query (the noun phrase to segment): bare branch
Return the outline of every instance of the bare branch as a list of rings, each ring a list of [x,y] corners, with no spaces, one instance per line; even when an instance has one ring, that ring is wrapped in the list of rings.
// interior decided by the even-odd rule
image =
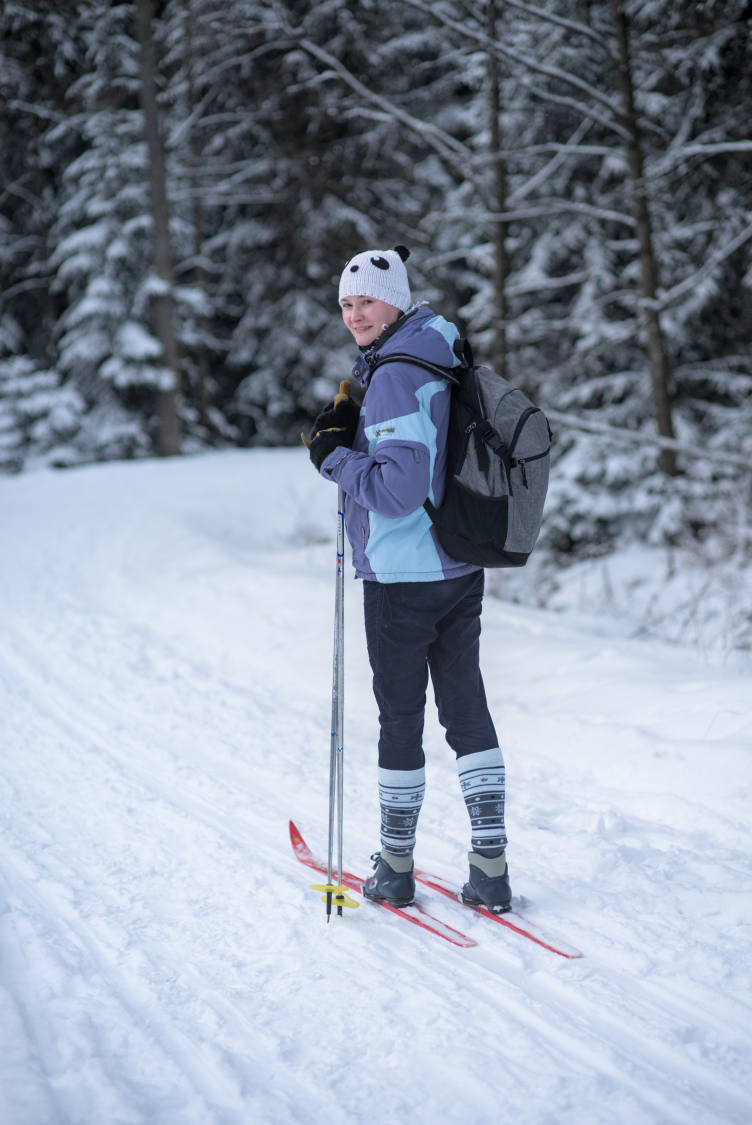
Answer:
[[[187,118],[181,121],[173,132],[165,141],[165,147],[167,151],[173,150],[190,131],[194,124],[200,119],[203,112],[221,88],[219,83],[215,83],[207,92]]]
[[[698,156],[705,157],[729,153],[752,153],[752,139],[743,141],[731,141],[707,144],[686,144],[668,150],[662,158],[654,165],[652,170],[653,174],[662,175],[686,158]]]
[[[592,342],[585,347],[577,349],[570,360],[565,363],[560,370],[568,369],[571,373],[575,363],[581,366],[586,356],[598,356],[615,347],[632,341],[638,335],[639,327],[636,321],[631,322],[623,321],[628,327],[609,334],[602,334],[598,340]],[[532,343],[538,343],[554,335],[573,328],[578,329],[582,317],[576,316],[565,320],[534,323],[524,330],[530,334],[526,335],[516,326],[514,342],[520,346]]]
[[[49,283],[47,278],[30,278],[16,284],[8,289],[3,291],[0,296],[4,302],[19,294],[31,290],[41,288],[46,288]]]
[[[659,311],[669,306],[686,293],[689,292],[714,271],[716,267],[743,245],[752,238],[752,224],[750,224],[725,246],[718,250],[702,268],[691,276],[665,293],[659,299],[641,301],[641,305]]]
[[[497,155],[481,154],[473,156],[473,164],[478,165],[486,165],[498,159],[524,158],[539,155],[557,154],[561,153],[567,156],[609,156],[618,151],[614,146],[598,145],[586,145],[574,144],[570,141],[565,143],[551,142],[521,148],[500,150]]]
[[[556,67],[551,67],[528,58],[509,48],[496,39],[493,44],[496,52],[519,63],[529,69],[573,86],[599,102],[611,111],[617,119],[621,118],[620,108],[613,100],[582,79]],[[488,37],[446,16],[437,8],[433,8],[421,0],[404,0],[404,2],[440,20],[449,28],[457,33],[473,39],[484,47],[488,46]]]
[[[513,211],[498,213],[490,211],[485,212],[471,209],[458,209],[446,212],[431,212],[430,218],[456,219],[460,218],[471,219],[481,222],[510,222],[543,217],[549,217],[556,214],[567,213],[580,214],[608,222],[616,222],[631,227],[635,227],[635,220],[632,216],[583,203],[572,202],[565,200],[550,199],[539,205]]]
[[[542,100],[570,108],[600,124],[605,128],[614,132],[624,141],[629,140],[629,134],[625,128],[618,123],[604,116],[597,111],[579,102],[575,99],[564,95],[556,95],[548,91],[543,90],[524,79],[518,79],[519,84],[531,92]]]
[[[525,183],[511,193],[507,201],[510,206],[525,198],[547,179],[558,169],[567,157],[567,146],[560,146],[560,150],[549,163],[542,168]],[[570,139],[570,144],[575,145],[581,140],[590,126],[589,120],[585,119],[579,125]]]
[[[237,191],[224,190],[220,186],[205,188],[187,188],[170,193],[170,201],[176,202],[199,198],[206,207],[226,206],[232,203],[263,206],[279,203],[282,197],[280,193],[253,194],[249,192],[244,194]]]
[[[472,182],[486,206],[490,202],[485,188],[468,170],[471,165],[472,152],[461,142],[432,123],[417,118],[394,105],[386,99],[370,90],[362,83],[335,57],[305,38],[297,38],[298,44],[309,53],[335,71],[360,97],[374,105],[407,127],[435,149],[438,154],[460,169],[464,178]]]
[[[510,297],[539,292],[564,288],[587,281],[591,276],[591,270],[584,270],[560,277],[552,278],[544,278],[539,281],[514,285],[508,285],[505,290],[506,295]]]
[[[210,81],[228,69],[253,60],[273,50],[282,48],[287,41],[272,40],[264,43],[246,54],[222,60],[207,70],[204,74],[204,81]],[[254,31],[274,31],[278,33],[281,29],[279,25],[272,25],[268,27],[260,26]],[[241,30],[238,29],[238,36]]]
[[[532,14],[538,18],[568,29],[590,39],[603,49],[609,57],[613,59],[611,47],[607,40],[585,24],[554,15],[538,7],[521,3],[516,0],[505,0],[507,6]]]
[[[42,201],[35,195],[21,185],[20,179],[6,188],[3,195],[3,199],[9,195],[14,195],[21,199],[37,211],[42,210]]]
[[[460,156],[465,160],[472,155],[464,144],[433,124],[414,117],[370,90],[362,83],[336,58],[309,40],[301,38],[298,42],[304,49],[327,65],[357,93],[365,100],[379,107],[401,123],[422,134],[428,133],[454,154]]]
[[[7,103],[9,108],[32,114],[41,118],[59,123],[69,122],[69,118],[59,112],[50,110],[42,106],[34,105],[21,100],[13,100]]]
[[[535,338],[542,339],[551,334],[563,332],[580,326],[584,318],[593,312],[618,302],[631,302],[636,306],[639,294],[633,289],[612,291],[594,300],[584,308],[578,307],[574,313],[562,319],[556,320],[539,321],[528,326],[530,331],[537,330]],[[630,340],[639,330],[639,323],[635,319],[627,332],[609,337],[596,346],[600,348]],[[589,354],[593,349],[588,347],[585,354]],[[627,321],[619,321],[619,325],[627,324]],[[576,357],[581,357],[582,353],[578,352]],[[615,322],[607,322],[610,326]],[[522,321],[524,328],[526,322]]]
[[[732,454],[711,452],[696,446],[686,446],[676,440],[627,430],[554,410],[548,410],[544,412],[550,420],[582,431],[605,435],[615,439],[637,444],[651,445],[663,449],[667,449],[684,454],[694,459],[699,458],[727,465],[732,465],[752,473],[752,462]]]

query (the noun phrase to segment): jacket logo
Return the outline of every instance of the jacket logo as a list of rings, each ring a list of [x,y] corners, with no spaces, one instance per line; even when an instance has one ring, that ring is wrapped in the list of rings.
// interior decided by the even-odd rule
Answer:
[[[375,436],[377,439],[383,436],[396,433],[396,428],[393,426],[384,426],[386,427],[381,427],[375,431]]]

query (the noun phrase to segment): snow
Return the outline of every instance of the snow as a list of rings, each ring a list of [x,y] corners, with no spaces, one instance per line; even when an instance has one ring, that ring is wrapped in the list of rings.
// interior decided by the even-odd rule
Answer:
[[[121,354],[127,358],[138,362],[156,359],[162,355],[162,345],[153,335],[145,330],[138,322],[126,320],[118,330],[117,337],[118,348]]]
[[[703,660],[748,675],[752,670],[752,568],[740,552],[724,555],[711,549],[677,548],[631,542],[604,556],[581,560],[565,568],[555,569],[540,551],[524,570],[498,571],[490,576],[486,590],[505,600],[541,606],[558,613],[588,615],[591,622],[608,617],[613,634],[631,638],[648,636],[671,643],[692,646]],[[669,505],[665,505],[662,516],[669,516]]]
[[[580,1125],[746,1122],[752,1119],[752,831],[750,824],[752,717],[748,675],[703,664],[694,652],[625,637],[608,617],[546,612],[487,598],[481,660],[508,767],[509,860],[516,903],[531,920],[584,951],[582,960],[566,961],[424,889],[420,900],[433,914],[476,939],[477,948],[460,950],[367,904],[326,926],[313,875],[291,855],[286,822],[293,817],[315,853],[326,849],[335,490],[316,478],[303,451],[258,449],[175,460],[109,464],[0,479],[3,535],[0,556],[0,710],[3,716],[0,782],[0,1121],[13,1125],[322,1123]],[[375,750],[377,727],[362,630],[359,583],[347,579],[345,866],[364,875],[378,838]],[[447,878],[462,879],[469,831],[451,754],[430,707],[426,735],[428,790],[419,830],[418,863]]]

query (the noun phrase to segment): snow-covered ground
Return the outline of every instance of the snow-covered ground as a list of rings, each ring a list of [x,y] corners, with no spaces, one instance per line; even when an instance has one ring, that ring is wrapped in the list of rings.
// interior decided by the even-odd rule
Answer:
[[[615,636],[650,638],[691,647],[707,662],[752,676],[752,566],[737,552],[717,542],[695,545],[694,549],[626,543],[607,555],[580,560],[562,569],[557,560],[538,551],[525,569],[493,572],[486,590],[504,600],[562,612],[610,618]]]
[[[706,666],[690,651],[624,638],[606,618],[554,614],[486,599],[482,657],[487,688],[507,759],[510,870],[528,917],[584,951],[582,960],[566,961],[423,888],[421,902],[479,945],[460,950],[368,904],[327,926],[311,875],[291,854],[286,824],[292,816],[316,852],[326,849],[335,490],[316,478],[302,450],[252,450],[162,462],[144,461],[0,480],[0,1121],[5,1125],[144,1125],[290,1123],[585,1125],[750,1122],[752,1112],[752,680],[736,671]],[[361,622],[361,585],[347,579],[346,867],[364,875],[379,839],[374,759],[377,727]],[[427,724],[428,789],[419,832],[418,862],[446,877],[462,880],[469,833],[451,752],[432,713]]]

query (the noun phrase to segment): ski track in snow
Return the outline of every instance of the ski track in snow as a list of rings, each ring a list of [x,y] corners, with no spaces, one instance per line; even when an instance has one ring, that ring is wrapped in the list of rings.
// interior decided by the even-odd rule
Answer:
[[[310,873],[292,856],[286,825],[291,816],[319,856],[326,843],[336,491],[314,476],[303,450],[252,450],[170,461],[107,465],[0,480],[0,709],[0,1121],[5,1125],[137,1125],[346,1122],[553,1125],[749,1122],[752,1118],[752,829],[752,695],[750,679],[701,664],[693,653],[619,638],[602,623],[485,600],[482,660],[486,686],[507,762],[512,887],[529,919],[584,951],[583,960],[566,961],[422,887],[418,899],[434,914],[480,943],[462,951],[365,903],[328,926]],[[374,750],[378,729],[363,636],[360,583],[346,584],[345,866],[365,876],[379,836]],[[419,830],[418,865],[459,882],[464,877],[469,831],[453,758],[429,702],[426,736],[428,787]]]

